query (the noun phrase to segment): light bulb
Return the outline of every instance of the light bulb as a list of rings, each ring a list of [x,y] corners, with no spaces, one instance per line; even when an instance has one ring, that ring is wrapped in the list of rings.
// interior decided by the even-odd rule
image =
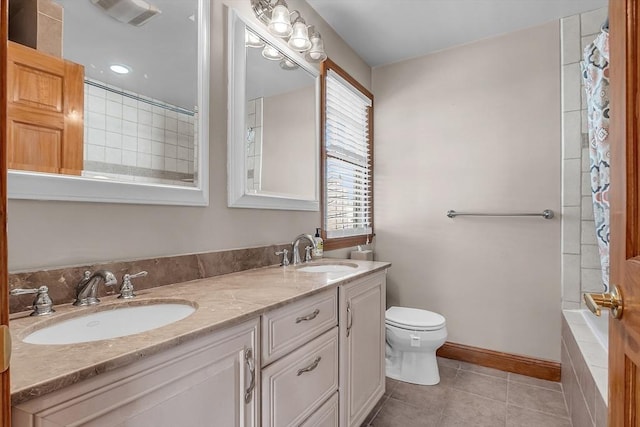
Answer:
[[[311,35],[311,41],[312,45],[309,51],[305,54],[305,59],[310,62],[316,63],[324,61],[327,57],[327,56],[324,50],[324,44],[320,34],[316,32]]]
[[[118,74],[127,74],[131,71],[130,67],[127,66],[122,64],[114,64],[110,66],[110,69],[114,72]]]
[[[271,33],[279,37],[288,37],[292,32],[292,28],[289,11],[285,3],[279,0],[273,10],[271,15],[271,19],[268,25],[268,28]]]
[[[249,31],[245,31],[245,46],[247,47],[260,48],[264,46],[265,44],[258,36],[253,33]]]
[[[308,30],[305,22],[301,17],[298,17],[293,25],[292,33],[288,43],[291,48],[299,52],[303,52],[307,50],[311,47],[311,42],[308,36]]]
[[[265,45],[265,46],[262,52],[262,56],[267,59],[272,60],[279,60],[283,58],[283,57],[282,53],[272,46],[270,45]]]
[[[285,70],[294,70],[298,68],[299,68],[298,64],[286,57],[281,60],[279,64],[282,69]]]

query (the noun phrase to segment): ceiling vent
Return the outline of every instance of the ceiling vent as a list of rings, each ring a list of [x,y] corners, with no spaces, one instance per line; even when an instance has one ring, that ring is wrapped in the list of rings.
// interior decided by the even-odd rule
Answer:
[[[143,0],[89,0],[95,5],[102,9],[106,13],[113,18],[121,22],[136,26],[141,26],[147,22],[156,15],[162,13],[159,9]]]

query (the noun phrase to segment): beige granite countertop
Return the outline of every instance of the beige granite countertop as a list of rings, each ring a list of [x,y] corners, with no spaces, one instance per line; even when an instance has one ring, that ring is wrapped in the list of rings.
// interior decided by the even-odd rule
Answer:
[[[13,344],[11,367],[11,388],[12,404],[15,405],[94,376],[123,366],[181,343],[258,316],[267,311],[387,268],[391,265],[385,262],[327,259],[318,263],[352,263],[358,265],[351,273],[305,273],[292,266],[286,267],[268,267],[159,287],[137,292],[137,298],[126,302],[113,296],[102,298],[99,306],[87,307],[75,307],[69,304],[55,306],[56,313],[43,317],[23,317],[9,321]],[[33,331],[58,320],[96,311],[114,308],[123,304],[146,304],[177,300],[188,302],[197,306],[197,310],[187,318],[160,328],[134,335],[86,343],[58,345],[36,345],[22,342],[21,338]]]

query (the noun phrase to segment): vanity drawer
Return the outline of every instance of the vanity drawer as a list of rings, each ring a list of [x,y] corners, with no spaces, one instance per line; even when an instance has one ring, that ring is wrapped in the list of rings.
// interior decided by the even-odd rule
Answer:
[[[299,349],[284,357],[262,370],[262,427],[272,427],[298,426],[338,390],[338,328],[334,328]]]
[[[339,405],[338,391],[332,397],[319,408],[306,420],[299,427],[339,427],[339,420],[338,403]]]
[[[262,367],[267,365],[337,325],[338,321],[337,312],[337,289],[332,290],[310,297],[264,314],[262,324]]]

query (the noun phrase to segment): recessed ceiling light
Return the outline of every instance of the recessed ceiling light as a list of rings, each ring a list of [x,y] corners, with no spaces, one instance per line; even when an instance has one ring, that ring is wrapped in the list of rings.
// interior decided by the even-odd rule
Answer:
[[[115,64],[110,66],[110,69],[114,72],[118,74],[127,74],[132,70],[127,66],[119,64]]]

